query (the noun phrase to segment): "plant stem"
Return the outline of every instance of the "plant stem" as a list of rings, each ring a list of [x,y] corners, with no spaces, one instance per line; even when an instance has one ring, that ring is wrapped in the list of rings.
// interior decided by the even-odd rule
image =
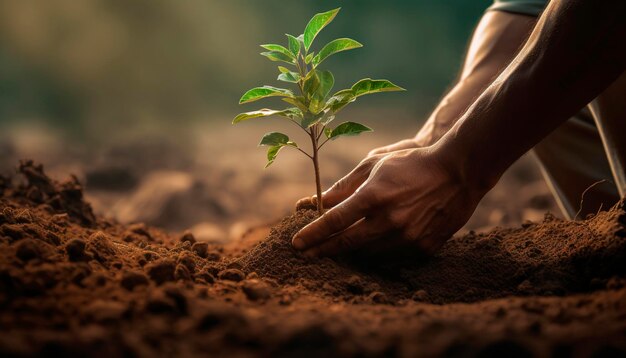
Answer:
[[[306,155],[313,161],[314,167],[316,185],[317,203],[317,209],[320,216],[323,214],[323,206],[322,199],[320,175],[318,155],[318,143],[321,132],[318,134],[319,126],[315,123],[307,132],[311,138],[312,148],[312,156],[303,151],[299,147],[298,149]],[[304,83],[303,79],[308,75],[308,70],[303,54],[301,57],[302,63],[302,67],[299,58],[296,62],[296,66],[301,77],[297,84],[303,97],[306,99],[307,97],[303,87]],[[309,106],[308,99],[305,104],[307,108]],[[303,111],[303,115],[307,115],[308,111]]]
[[[320,175],[318,155],[318,141],[317,134],[315,130],[317,126],[316,125],[311,128],[310,135],[312,143],[313,151],[313,155],[312,157],[314,168],[316,184],[317,204],[317,209],[320,217],[323,213],[322,192],[321,187]]]
[[[322,148],[323,145],[327,143],[330,139],[327,138],[323,143],[322,141],[322,144],[318,146],[318,150]]]

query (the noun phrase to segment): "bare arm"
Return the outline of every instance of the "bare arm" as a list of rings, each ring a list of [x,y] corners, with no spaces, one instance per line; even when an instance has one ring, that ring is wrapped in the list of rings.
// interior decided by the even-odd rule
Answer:
[[[592,0],[552,0],[523,49],[508,67],[487,89],[451,130],[440,140],[439,151],[450,160],[463,163],[462,174],[468,180],[480,180],[477,184],[491,187],[505,170],[520,156],[531,148],[554,129],[583,107],[605,89],[624,71],[626,64],[626,2],[619,0],[597,2]]]
[[[472,37],[458,81],[439,103],[423,126],[414,138],[407,139],[391,145],[374,150],[371,154],[378,154],[397,150],[428,146],[433,144],[447,132],[477,98],[511,61],[522,47],[532,30],[536,22],[537,18],[496,11],[491,11],[484,15],[478,25]]]

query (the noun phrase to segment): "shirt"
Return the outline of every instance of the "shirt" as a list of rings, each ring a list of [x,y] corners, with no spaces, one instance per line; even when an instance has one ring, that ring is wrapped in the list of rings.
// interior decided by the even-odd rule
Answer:
[[[532,16],[538,16],[542,13],[549,1],[550,0],[495,0],[493,4],[487,10],[502,11]]]

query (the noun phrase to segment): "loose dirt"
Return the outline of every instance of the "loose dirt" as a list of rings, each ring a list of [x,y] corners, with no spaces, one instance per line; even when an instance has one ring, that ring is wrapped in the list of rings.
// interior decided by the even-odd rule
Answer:
[[[610,210],[576,223],[546,216],[543,222],[452,238],[434,258],[410,257],[382,260],[364,257],[312,259],[301,256],[289,244],[294,233],[316,217],[313,211],[298,211],[271,229],[267,237],[265,228],[251,231],[237,243],[218,245],[198,241],[189,233],[173,235],[143,224],[123,225],[94,215],[75,177],[60,184],[48,178],[41,167],[24,161],[17,176],[0,178],[0,356],[66,355],[83,356],[258,356],[434,356],[599,356],[626,355],[626,215],[623,202]]]

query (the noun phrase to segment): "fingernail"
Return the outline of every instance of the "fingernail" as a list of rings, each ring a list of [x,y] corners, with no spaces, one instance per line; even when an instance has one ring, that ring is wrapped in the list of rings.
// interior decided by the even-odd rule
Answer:
[[[295,249],[300,250],[304,249],[304,241],[298,237],[297,236],[293,236],[295,237],[292,240],[292,245]]]

